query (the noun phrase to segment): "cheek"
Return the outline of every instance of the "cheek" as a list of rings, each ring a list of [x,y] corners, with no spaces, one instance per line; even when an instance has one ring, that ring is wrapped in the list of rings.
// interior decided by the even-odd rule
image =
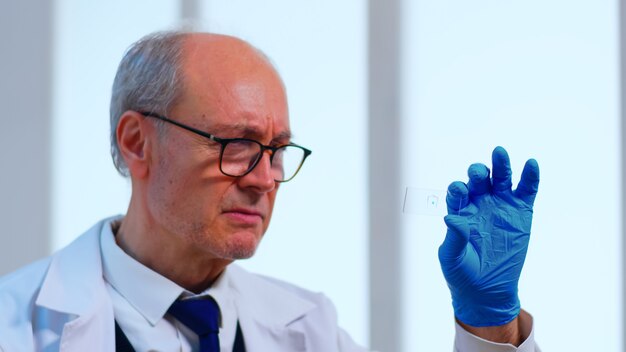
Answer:
[[[173,168],[167,167],[161,167],[158,172],[154,173],[149,185],[148,194],[148,207],[154,210],[153,212],[155,216],[163,218],[166,214],[174,214],[175,212],[183,207],[182,201],[185,199],[185,186],[181,179],[176,174],[171,172]]]
[[[170,185],[171,198],[175,200],[176,211],[180,213],[187,212],[188,214],[181,214],[185,217],[197,217],[191,221],[210,220],[214,218],[220,213],[224,200],[227,196],[228,184],[222,181],[221,182],[212,178],[204,178],[198,173],[191,173],[177,179],[179,183],[177,186]]]
[[[211,171],[215,165],[210,165],[179,155],[167,155],[167,159],[162,157],[158,169],[154,172],[150,186],[150,195],[148,207],[158,207],[172,214],[176,214],[183,219],[197,218],[195,221],[214,217],[218,211],[226,186],[220,176]]]

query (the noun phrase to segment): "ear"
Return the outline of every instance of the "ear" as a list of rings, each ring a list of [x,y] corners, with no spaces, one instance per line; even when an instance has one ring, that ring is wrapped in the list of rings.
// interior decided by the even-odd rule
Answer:
[[[126,164],[132,179],[141,179],[146,177],[149,173],[149,165],[150,145],[148,135],[153,131],[149,131],[151,126],[147,124],[143,115],[137,112],[129,110],[123,113],[119,121],[116,131],[117,142],[119,147],[120,153]]]

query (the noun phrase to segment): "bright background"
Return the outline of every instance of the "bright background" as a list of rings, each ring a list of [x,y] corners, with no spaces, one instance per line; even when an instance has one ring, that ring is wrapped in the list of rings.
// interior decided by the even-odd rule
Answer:
[[[0,220],[5,224],[0,259],[0,275],[63,246],[103,217],[126,212],[130,184],[116,173],[109,156],[108,106],[115,69],[128,45],[150,31],[174,28],[185,17],[201,29],[236,35],[263,49],[273,61],[286,82],[295,141],[314,150],[297,179],[281,187],[273,222],[256,257],[242,263],[246,268],[326,293],[337,306],[340,324],[360,343],[384,351],[450,351],[454,330],[449,295],[435,256],[445,230],[441,217],[402,213],[401,199],[406,186],[444,190],[453,179],[464,180],[467,166],[475,161],[490,164],[491,149],[499,144],[508,149],[517,178],[527,157],[539,160],[542,179],[536,204],[532,240],[520,287],[522,305],[536,317],[536,337],[544,351],[623,351],[624,326],[622,196],[623,187],[620,82],[620,21],[618,1],[549,1],[365,0],[299,2],[289,1],[150,0],[93,2],[75,0],[29,1],[0,3],[0,23],[6,55],[0,55],[0,98],[6,113],[0,133],[1,160],[6,169],[0,177],[0,195],[4,200]],[[376,110],[388,87],[371,74],[376,65],[394,67],[396,95]],[[374,150],[391,150],[397,145],[398,162],[381,170]],[[382,219],[398,232],[373,234],[371,220]],[[370,243],[381,235],[401,244],[388,251]],[[382,32],[398,42],[395,52],[372,37]],[[394,296],[379,297],[376,285],[384,281]],[[393,320],[377,313],[388,307],[401,307]],[[379,184],[379,173],[397,175]],[[392,7],[391,15],[368,8]],[[379,197],[386,192],[392,195],[390,205]],[[384,110],[390,104],[389,117],[374,112]],[[371,263],[384,263],[373,269]]]

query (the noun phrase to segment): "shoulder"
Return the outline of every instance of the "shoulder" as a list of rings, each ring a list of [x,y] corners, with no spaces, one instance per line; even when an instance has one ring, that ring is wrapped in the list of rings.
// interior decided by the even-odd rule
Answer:
[[[320,313],[328,319],[336,320],[336,311],[333,303],[325,294],[307,289],[289,282],[272,277],[260,274],[252,273],[235,264],[230,264],[227,270],[231,283],[239,292],[253,292],[256,300],[263,300],[268,303],[275,302],[281,304],[292,304],[301,306],[303,309]]]
[[[37,261],[0,278],[0,305],[2,312],[0,316],[0,332],[5,332],[5,334],[0,333],[0,351],[4,348],[12,349],[14,343],[23,346],[29,346],[32,341],[32,318],[35,313],[35,302],[43,282],[50,263],[49,257]]]
[[[17,303],[32,296],[37,292],[43,281],[52,257],[46,257],[23,267],[0,278],[0,306],[7,307],[7,303],[12,302]]]
[[[231,264],[228,268],[228,273],[231,281],[235,281],[239,283],[245,280],[247,284],[268,285],[266,286],[286,291],[300,297],[316,301],[319,300],[329,301],[323,293],[310,290],[284,280],[261,274],[253,273],[235,264]]]
[[[251,274],[256,276],[261,280],[263,280],[270,284],[274,285],[294,294],[309,301],[314,302],[318,305],[328,305],[333,306],[333,304],[329,298],[322,292],[310,290],[286,281],[272,277],[259,274]]]
[[[99,232],[106,220],[98,223],[67,246],[48,257],[39,260],[21,268],[0,278],[0,345],[0,350],[32,350],[36,339],[41,338],[47,341],[60,336],[65,322],[80,312],[88,312],[90,307],[103,295],[103,286],[99,240]]]
[[[55,289],[62,286],[69,291],[68,284],[75,282],[86,282],[84,275],[86,269],[96,273],[100,263],[98,233],[105,222],[110,219],[106,219],[98,223],[67,246],[53,254],[23,267],[0,278],[0,306],[5,314],[4,307],[11,307],[10,310],[15,310],[15,314],[23,314],[25,306],[33,306],[42,288],[52,281],[55,285]],[[7,315],[3,314],[0,319],[4,319]]]
[[[241,300],[238,303],[243,310],[247,310],[246,314],[256,322],[256,326],[277,327],[287,327],[292,337],[301,334],[306,337],[311,350],[320,351],[357,351],[361,352],[366,350],[354,342],[345,331],[338,326],[336,308],[328,297],[322,293],[313,291],[288,282],[271,277],[251,273],[236,265],[231,264],[226,271],[231,284]]]

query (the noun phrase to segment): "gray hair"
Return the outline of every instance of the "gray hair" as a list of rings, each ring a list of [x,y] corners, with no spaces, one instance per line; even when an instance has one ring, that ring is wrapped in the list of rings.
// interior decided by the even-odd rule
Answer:
[[[176,31],[168,31],[149,34],[130,46],[120,63],[114,80],[110,107],[111,141],[111,154],[115,166],[121,175],[129,176],[128,168],[120,153],[119,147],[116,136],[116,131],[121,115],[127,110],[154,112],[161,114],[167,114],[181,96],[183,88],[182,69],[182,53],[183,41],[188,32]]]

